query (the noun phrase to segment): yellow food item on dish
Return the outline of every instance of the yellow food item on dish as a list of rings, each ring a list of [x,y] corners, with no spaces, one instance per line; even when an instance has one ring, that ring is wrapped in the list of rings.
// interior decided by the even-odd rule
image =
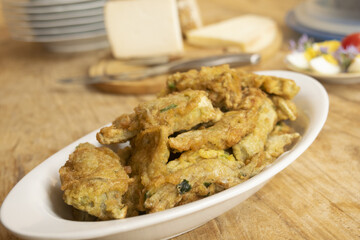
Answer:
[[[341,45],[341,42],[336,40],[329,40],[331,41],[326,41],[315,43],[314,43],[312,47],[317,51],[320,51],[321,48],[326,48],[328,54],[329,53],[333,53],[338,50]]]
[[[304,55],[307,60],[308,61],[309,61],[319,55],[320,51],[318,50],[313,49],[315,48],[309,47],[304,53]]]

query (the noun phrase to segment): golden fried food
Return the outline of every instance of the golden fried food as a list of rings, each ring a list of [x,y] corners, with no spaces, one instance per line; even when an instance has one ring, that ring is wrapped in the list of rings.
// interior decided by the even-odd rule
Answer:
[[[300,134],[296,132],[291,128],[284,123],[282,121],[280,124],[276,125],[274,129],[270,134],[266,143],[265,148],[266,156],[267,160],[271,162],[273,161],[283,153],[289,145],[294,144],[296,140],[300,137]]]
[[[240,104],[242,95],[241,90],[241,82],[235,70],[234,69],[230,69],[228,65],[221,65],[223,66],[211,67],[213,68],[206,67],[202,67],[200,71],[195,70],[191,70],[187,72],[181,73],[176,73],[170,76],[167,81],[167,91],[164,93],[166,94],[177,91],[183,91],[187,89],[202,90],[206,90],[209,94],[209,98],[212,102],[214,106],[224,110],[236,110]]]
[[[269,77],[265,77],[265,80],[261,86],[262,89],[266,92],[270,94],[273,94],[282,97],[286,99],[293,99],[295,95],[299,92],[300,89],[293,80],[276,77],[271,77],[267,76]]]
[[[293,80],[278,77],[258,75],[257,74],[245,72],[240,70],[236,72],[241,80],[242,87],[247,88],[260,88],[267,93],[276,95],[282,97],[286,99],[292,99],[298,93],[300,89]]]
[[[252,158],[256,154],[263,150],[266,141],[269,133],[271,132],[277,120],[277,115],[273,103],[267,97],[264,102],[257,112],[258,116],[255,122],[255,126],[249,134],[235,144],[232,148],[235,158],[239,161],[243,162],[247,159]]]
[[[103,144],[119,143],[127,141],[143,130],[156,126],[165,126],[169,128],[169,134],[183,130],[188,130],[201,123],[208,122],[219,118],[222,113],[218,110],[214,109],[210,101],[207,97],[207,93],[202,91],[187,90],[179,93],[176,93],[141,104],[133,110],[135,112],[129,115],[125,114],[116,119],[111,126],[107,127],[101,129],[97,136],[98,141]]]
[[[129,184],[128,191],[124,194],[123,199],[123,203],[128,207],[126,217],[130,217],[139,215],[141,212],[145,212],[146,210],[144,207],[144,188],[141,182],[141,179],[139,175],[133,174],[132,173],[132,178],[134,181],[130,183]]]
[[[254,127],[253,118],[254,120],[256,115],[254,112],[250,112],[246,110],[241,110],[237,111],[232,111],[225,113],[221,120],[216,123],[211,127],[199,130],[194,130],[190,131],[180,134],[174,138],[169,138],[169,143],[170,147],[178,152],[189,151],[187,150],[210,149],[226,149],[230,147],[240,141],[242,137],[246,135]]]
[[[288,119],[292,121],[296,120],[297,116],[297,112],[296,105],[291,101],[287,99],[277,96],[272,96],[271,99],[276,107],[276,110],[279,120],[286,120]]]
[[[295,143],[300,135],[283,120],[295,121],[297,117],[297,107],[291,100],[300,90],[293,80],[242,72],[226,65],[216,67],[204,67],[199,71],[193,70],[168,76],[168,87],[159,98],[149,102],[140,104],[135,108],[133,113],[120,116],[108,127],[101,129],[97,136],[98,141],[103,144],[130,142],[130,146],[118,150],[116,154],[107,147],[95,147],[90,144],[80,144],[60,171],[65,203],[75,206],[74,217],[80,220],[93,220],[94,216],[102,220],[136,216],[140,214],[157,212],[201,199],[243,182],[259,173]]]
[[[239,169],[242,165],[234,159],[232,155],[222,150],[201,150],[195,151],[191,151],[183,153],[180,158],[172,161],[167,164],[167,173],[162,184],[154,186],[146,191],[147,198],[144,204],[150,213],[160,211],[200,199],[238,184],[242,181],[239,177]]]
[[[250,89],[245,92],[243,100],[240,106],[241,109],[237,111],[232,111],[226,112],[220,120],[211,127],[199,130],[190,131],[180,134],[174,138],[169,138],[169,144],[172,149],[181,152],[189,150],[197,150],[201,148],[208,149],[226,149],[231,147],[237,143],[254,128],[256,124],[256,120],[259,116],[259,111],[266,101],[271,101],[267,99],[266,95],[257,89]]]
[[[164,182],[164,176],[167,172],[166,167],[169,158],[170,152],[167,146],[168,136],[168,128],[162,126],[160,127],[155,127],[147,129],[138,134],[135,138],[131,140],[132,150],[131,157],[129,164],[132,170],[131,175],[134,179],[134,183],[130,184],[128,193],[125,196],[125,202],[129,207],[129,215],[135,215],[141,211],[145,211],[144,204],[145,199],[144,198],[146,190],[152,185],[161,184]]]
[[[61,188],[64,192],[64,201],[68,204],[82,211],[84,211],[103,220],[108,219],[114,219],[126,217],[127,207],[122,201],[122,197],[127,191],[129,182],[133,181],[128,176],[123,167],[121,166],[119,157],[111,149],[104,147],[96,147],[88,143],[78,145],[74,153],[69,156],[69,159],[66,163],[60,170]]]
[[[167,172],[166,167],[170,154],[167,144],[168,140],[168,128],[161,126],[163,127],[156,127],[148,129],[140,133],[135,139],[130,142],[133,147],[133,151],[130,165],[132,168],[133,174],[141,175],[141,181],[144,186],[148,186],[151,184],[156,184],[156,182],[161,182],[164,175]]]
[[[284,123],[282,123],[276,126],[275,126],[273,131],[269,135],[262,149],[251,157],[245,160],[245,166],[239,169],[239,171],[242,179],[245,180],[257,174],[279,157],[286,149],[290,145],[295,143],[298,138],[301,137],[299,133],[293,132],[295,131]]]

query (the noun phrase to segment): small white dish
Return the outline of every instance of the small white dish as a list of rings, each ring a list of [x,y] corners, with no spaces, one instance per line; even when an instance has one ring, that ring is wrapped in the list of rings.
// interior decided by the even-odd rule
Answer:
[[[322,85],[312,78],[302,74],[286,71],[263,71],[257,73],[293,79],[301,88],[299,93],[294,100],[301,113],[298,119],[293,126],[301,133],[302,137],[292,149],[282,155],[270,166],[257,175],[241,184],[209,197],[182,206],[156,213],[118,220],[91,222],[72,221],[69,208],[62,200],[58,170],[66,161],[69,155],[79,143],[88,142],[98,145],[95,138],[97,130],[76,141],[50,157],[24,177],[11,191],[2,204],[0,215],[2,224],[13,233],[21,238],[32,239],[131,239],[160,239],[172,237],[191,230],[201,225],[231,209],[249,197],[257,191],[273,177],[300,156],[311,144],[315,139],[326,121],[329,105],[328,96]]]
[[[345,73],[331,74],[333,75],[327,74],[322,74],[318,73],[308,70],[304,70],[296,67],[286,61],[285,60],[286,67],[290,70],[294,71],[311,76],[315,78],[324,82],[336,84],[353,84],[360,83],[360,73]]]

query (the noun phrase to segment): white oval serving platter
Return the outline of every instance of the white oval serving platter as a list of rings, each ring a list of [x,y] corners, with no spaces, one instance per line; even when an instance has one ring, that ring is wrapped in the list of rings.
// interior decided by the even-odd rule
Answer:
[[[326,120],[329,106],[328,96],[322,85],[312,78],[302,74],[286,71],[262,71],[257,74],[270,75],[293,79],[301,88],[299,94],[293,99],[301,113],[298,119],[293,126],[301,133],[302,137],[293,148],[280,156],[274,163],[252,178],[238,185],[209,197],[184,205],[160,212],[118,220],[91,222],[81,222],[72,220],[70,208],[63,201],[58,170],[66,161],[69,155],[79,143],[88,142],[98,145],[95,137],[97,130],[76,141],[58,152],[46,160],[25,176],[10,192],[1,206],[0,218],[3,225],[14,234],[25,239],[126,239],[162,239],[172,237],[191,230],[215,218],[239,204],[257,191],[273,177],[285,168],[301,155],[313,142],[322,128]]]

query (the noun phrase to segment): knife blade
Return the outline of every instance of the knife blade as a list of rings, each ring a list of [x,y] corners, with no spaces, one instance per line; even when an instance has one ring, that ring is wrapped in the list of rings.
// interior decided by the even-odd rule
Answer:
[[[229,54],[212,56],[200,58],[192,59],[179,60],[160,65],[157,65],[143,70],[133,71],[126,72],[114,75],[106,75],[90,77],[89,76],[83,77],[78,77],[61,79],[57,82],[64,84],[70,84],[74,83],[83,84],[95,84],[116,81],[133,81],[162,74],[179,72],[186,71],[192,69],[199,69],[204,66],[208,67],[212,66],[216,66],[225,64],[229,64],[230,67],[237,67],[249,64],[257,64],[261,58],[260,54],[242,53],[240,54]]]

